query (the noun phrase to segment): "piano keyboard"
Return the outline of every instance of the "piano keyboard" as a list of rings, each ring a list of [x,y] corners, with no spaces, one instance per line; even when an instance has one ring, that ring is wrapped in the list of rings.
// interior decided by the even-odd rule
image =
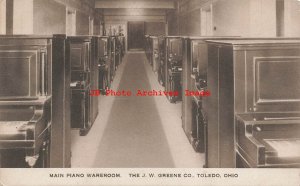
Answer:
[[[300,155],[300,139],[295,139],[283,140],[269,139],[265,139],[266,142],[273,148],[277,151],[279,157],[299,157]]]
[[[3,134],[13,134],[17,132],[15,131],[19,131],[19,130],[23,128],[21,127],[25,125],[29,122],[27,121],[0,121],[0,133]]]

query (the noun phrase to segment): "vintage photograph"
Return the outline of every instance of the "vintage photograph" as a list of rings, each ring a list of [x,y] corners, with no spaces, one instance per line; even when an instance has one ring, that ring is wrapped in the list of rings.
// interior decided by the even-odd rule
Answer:
[[[243,185],[240,181],[247,179],[246,175],[269,176],[273,185],[281,185],[286,177],[291,177],[291,185],[299,186],[300,174],[300,0],[0,0],[0,185],[26,185],[30,183],[42,184],[31,180],[29,174],[36,178],[44,178],[44,185],[67,185],[73,182],[79,185],[122,185],[122,180],[126,178],[126,185],[142,183],[146,185],[160,185],[159,180],[164,180],[167,185],[194,185],[209,182],[220,184],[230,180],[232,185]],[[29,176],[28,181],[18,182],[21,172]]]

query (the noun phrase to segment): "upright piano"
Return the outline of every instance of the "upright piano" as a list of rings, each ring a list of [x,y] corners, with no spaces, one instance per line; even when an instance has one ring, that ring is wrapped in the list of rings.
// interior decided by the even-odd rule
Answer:
[[[167,97],[171,103],[175,103],[177,101],[181,101],[181,96],[182,98],[181,91],[181,74],[182,70],[183,54],[183,38],[179,36],[168,36],[166,37],[165,38],[165,52],[164,71],[165,76],[164,74],[165,80],[164,78],[165,90],[168,91],[176,91],[179,93],[178,96],[167,96]]]
[[[111,36],[109,40],[110,44],[109,43],[110,49],[110,73],[109,71],[110,75],[110,80],[113,81],[115,75],[116,67],[116,38]]]
[[[122,56],[121,54],[122,58],[123,60],[124,55],[125,57],[126,49],[126,40],[125,36],[119,36],[120,41],[122,46]]]
[[[152,65],[152,69],[154,72],[158,72],[157,71],[159,60],[159,52],[158,54],[159,49],[158,38],[157,36],[151,36],[150,39],[151,40],[150,45],[150,64]]]
[[[118,67],[121,63],[122,57],[121,58],[122,48],[121,43],[119,39],[119,36],[111,36],[115,38],[115,69],[116,71]]]
[[[158,82],[163,86],[165,86],[165,56],[166,58],[165,53],[166,53],[165,42],[164,36],[159,36],[158,38],[159,52],[159,56],[158,69],[157,67],[158,71],[157,75],[158,79]]]
[[[68,70],[69,64],[65,62],[65,35],[56,35],[52,36],[0,36],[0,84],[1,88],[0,93],[0,167],[70,167],[70,117],[68,103],[70,102],[69,89],[67,85],[70,81],[70,71]]]
[[[182,94],[184,95],[186,90],[194,92],[201,92],[206,91],[207,81],[207,47],[206,40],[218,40],[223,39],[227,40],[232,39],[240,39],[237,37],[230,37],[216,36],[214,37],[210,36],[205,37],[188,37],[183,39],[185,44],[184,50],[182,80]],[[189,140],[193,147],[196,152],[204,152],[205,150],[207,128],[205,119],[203,115],[202,100],[207,98],[204,98],[200,95],[195,95],[191,96],[182,96],[182,125],[185,132]]]
[[[98,62],[100,58],[100,52],[98,48],[100,46],[98,46],[100,38],[100,36],[92,36],[91,47],[90,70],[91,81],[90,86],[91,86],[91,90],[96,90],[100,95],[99,86],[99,76]],[[98,96],[91,96],[91,123],[95,123],[93,122],[95,121],[99,111],[98,108]]]
[[[300,159],[299,143],[300,135],[300,85],[299,81],[300,75],[300,40],[294,39],[273,39],[264,40],[232,40],[208,41],[208,58],[207,89],[211,92],[211,96],[203,101],[204,114],[208,123],[208,132],[207,163],[208,167],[300,167]]]
[[[123,63],[122,62],[122,60],[125,54],[125,37],[121,35],[120,35],[118,36],[117,37],[117,48],[119,55],[119,64]]]
[[[109,43],[109,37],[107,36],[102,36],[98,39],[98,43],[97,45],[99,58],[98,60],[99,78],[99,88],[103,95],[104,93],[105,95],[105,90],[110,88],[110,82],[111,84],[110,77],[110,55],[109,48],[110,50]]]
[[[184,59],[182,77],[182,95],[184,95],[186,90],[191,91],[203,91],[206,87],[207,56],[207,50],[205,39],[210,39],[203,37],[190,37],[184,39],[185,47]],[[195,96],[182,96],[182,124],[184,131],[193,147],[196,152],[204,152],[205,145],[204,144],[204,134],[206,130],[202,113],[202,98],[199,96],[193,95]]]
[[[67,54],[69,58],[71,65],[71,81],[70,85],[71,89],[71,127],[74,129],[79,129],[80,135],[86,135],[92,126],[92,96],[90,96],[92,79],[91,76],[92,66],[94,59],[93,60],[92,45],[93,43],[92,36],[68,36],[67,39]]]
[[[151,62],[150,59],[151,48],[150,39],[150,35],[145,35],[145,45],[144,45],[146,57],[149,63]]]

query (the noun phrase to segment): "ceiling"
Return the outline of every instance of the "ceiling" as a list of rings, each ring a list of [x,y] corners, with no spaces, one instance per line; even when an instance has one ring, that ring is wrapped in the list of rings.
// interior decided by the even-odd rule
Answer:
[[[178,0],[95,0],[95,8],[102,9],[153,9],[175,9],[175,2]]]

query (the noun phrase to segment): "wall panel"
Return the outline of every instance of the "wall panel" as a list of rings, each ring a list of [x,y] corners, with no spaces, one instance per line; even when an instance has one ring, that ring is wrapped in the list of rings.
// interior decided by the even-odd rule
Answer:
[[[284,36],[295,37],[300,37],[300,2],[295,0],[285,0],[284,3]]]
[[[26,4],[24,0],[14,0],[13,3],[13,34],[33,34],[33,0],[26,0]]]
[[[198,1],[194,0],[180,0],[177,10],[178,12],[178,34],[182,35],[201,36],[201,10],[204,10],[212,4],[211,12],[213,33],[210,35],[221,36],[225,36],[272,37],[276,36],[276,0],[204,0]],[[295,10],[287,16],[290,23],[289,27],[293,27],[293,30],[298,30],[295,25],[299,25],[299,23],[295,21],[299,19],[298,15],[293,15],[297,12]],[[294,9],[296,0],[285,0],[288,2],[294,2],[287,4],[295,4],[291,5]],[[169,33],[174,33],[175,28],[169,25]],[[175,19],[168,16],[168,21]],[[202,24],[203,27],[205,24]]]
[[[169,12],[167,15],[168,31],[168,35],[173,36],[171,35],[175,36],[173,35],[178,35],[178,16],[176,11],[171,11],[173,12]]]
[[[165,23],[163,22],[146,22],[145,25],[145,34],[148,35],[165,35]]]
[[[76,35],[88,35],[89,33],[89,16],[79,11],[77,11],[76,14]]]
[[[34,0],[33,13],[34,14],[33,18],[34,34],[48,35],[53,34],[65,34],[66,32],[66,10],[65,6],[52,0]]]

